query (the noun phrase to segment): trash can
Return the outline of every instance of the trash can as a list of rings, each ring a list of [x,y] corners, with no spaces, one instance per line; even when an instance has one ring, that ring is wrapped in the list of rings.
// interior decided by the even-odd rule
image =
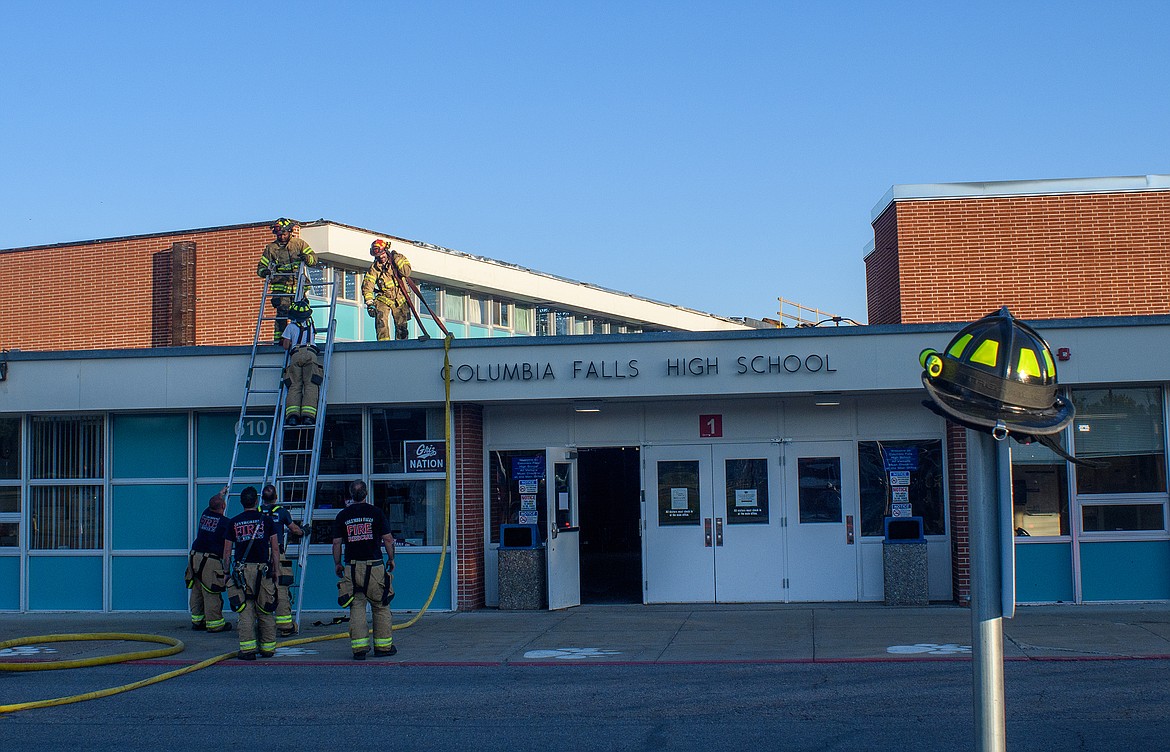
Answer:
[[[885,522],[885,535],[883,543],[884,585],[885,604],[896,606],[928,606],[927,545],[923,533],[922,517],[886,517]]]
[[[538,610],[546,607],[547,597],[545,551],[537,525],[502,524],[500,528],[500,544],[498,550],[498,582],[499,610]]]

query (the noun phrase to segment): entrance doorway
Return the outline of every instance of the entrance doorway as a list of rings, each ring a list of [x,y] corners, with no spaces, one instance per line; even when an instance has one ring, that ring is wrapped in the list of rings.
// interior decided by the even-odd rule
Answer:
[[[578,448],[578,470],[580,542],[580,578],[582,603],[642,603],[642,544],[639,532],[641,511],[640,498],[640,451],[638,447],[606,447],[602,448]]]

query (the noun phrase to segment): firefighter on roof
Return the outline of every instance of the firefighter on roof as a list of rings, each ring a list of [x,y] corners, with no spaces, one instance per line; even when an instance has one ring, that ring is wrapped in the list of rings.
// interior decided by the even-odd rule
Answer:
[[[378,340],[406,339],[408,335],[408,325],[411,315],[403,283],[398,277],[409,277],[411,273],[410,261],[402,254],[390,248],[389,241],[377,239],[371,245],[370,254],[375,258],[362,281],[362,295],[369,315],[375,319],[375,328]],[[390,328],[391,318],[394,324],[393,335]]]
[[[277,315],[274,332],[274,340],[278,341],[287,322],[287,309],[297,290],[296,272],[302,262],[309,267],[315,266],[317,262],[316,254],[305,241],[292,235],[297,226],[292,220],[282,218],[275,221],[271,228],[275,237],[274,241],[266,245],[257,266],[257,275],[262,278],[269,277],[269,294]]]

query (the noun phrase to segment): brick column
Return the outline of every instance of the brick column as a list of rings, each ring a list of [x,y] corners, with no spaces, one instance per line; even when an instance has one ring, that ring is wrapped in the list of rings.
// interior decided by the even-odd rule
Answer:
[[[959,605],[970,606],[970,550],[969,527],[969,501],[967,471],[967,454],[966,429],[947,420],[947,456],[946,460],[949,485],[950,531],[952,566],[952,586],[954,598]]]
[[[485,556],[484,541],[485,519],[483,410],[481,406],[468,404],[453,405],[454,420],[455,494],[455,564],[458,582],[456,610],[478,609],[485,607]]]

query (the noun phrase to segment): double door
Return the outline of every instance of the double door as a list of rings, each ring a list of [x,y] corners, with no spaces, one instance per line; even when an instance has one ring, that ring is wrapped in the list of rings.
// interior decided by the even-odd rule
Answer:
[[[858,502],[851,442],[797,442],[787,443],[661,446],[644,449],[645,602],[727,602],[854,601],[859,590],[854,524]]]

